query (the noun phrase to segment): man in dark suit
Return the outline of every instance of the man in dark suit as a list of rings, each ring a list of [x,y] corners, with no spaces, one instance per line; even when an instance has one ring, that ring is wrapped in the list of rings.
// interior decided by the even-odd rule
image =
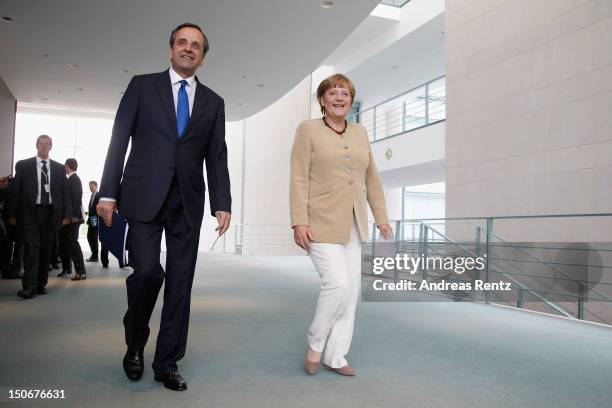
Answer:
[[[9,224],[16,225],[18,220],[23,226],[25,250],[24,259],[24,272],[22,280],[23,289],[18,292],[18,296],[25,299],[33,298],[37,294],[47,294],[46,288],[51,257],[52,236],[60,226],[69,224],[72,210],[66,182],[66,175],[64,166],[57,162],[49,159],[49,153],[52,147],[52,139],[47,135],[40,135],[36,141],[37,156],[17,162],[15,176],[11,189],[12,193],[8,204]]]
[[[78,240],[80,226],[83,222],[82,203],[82,197],[83,193],[81,180],[76,173],[78,166],[77,160],[73,158],[68,158],[65,163],[65,169],[67,176],[67,187],[69,194],[72,211],[69,225],[62,226],[60,233],[60,253],[62,265],[62,271],[58,276],[72,275],[71,266],[73,262],[75,270],[75,276],[70,280],[77,281],[86,279],[86,274],[82,251]]]
[[[88,207],[88,212],[87,227],[88,225],[87,237],[92,256],[85,261],[90,262],[97,262],[98,260],[99,247],[98,240],[98,224],[99,220],[96,208],[99,201],[98,184],[96,181],[89,181],[89,187],[91,194],[91,196]]]
[[[198,81],[194,74],[209,48],[207,38],[198,26],[184,23],[171,32],[170,43],[171,68],[160,73],[136,76],[129,83],[117,112],[102,178],[98,213],[107,225],[111,224],[112,214],[116,207],[129,222],[130,264],[135,270],[127,279],[128,307],[124,320],[127,351],[123,361],[124,370],[129,379],[138,380],[144,371],[143,351],[149,335],[148,324],[160,289],[165,278],[164,302],[153,367],[156,381],[163,381],[165,387],[174,390],[187,389],[186,381],[179,375],[177,363],[185,354],[189,321],[190,297],[198,249],[199,233],[204,211],[205,187],[202,162],[206,162],[211,212],[217,218],[219,235],[226,231],[230,222],[231,200],[225,136],[225,119],[223,99]],[[163,230],[166,238],[167,252],[165,274],[160,262],[160,243]],[[124,169],[124,157],[131,138],[131,151]]]
[[[3,203],[1,222],[5,224],[6,232],[0,251],[0,267],[2,270],[2,278],[9,279],[20,279],[23,260],[23,241],[21,229],[14,225],[10,225],[7,214],[13,180],[12,176],[9,176],[0,178],[0,203]]]

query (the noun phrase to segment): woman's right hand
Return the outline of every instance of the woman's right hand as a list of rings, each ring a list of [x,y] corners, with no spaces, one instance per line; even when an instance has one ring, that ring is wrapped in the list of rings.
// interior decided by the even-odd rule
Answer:
[[[296,244],[306,251],[308,251],[310,244],[313,240],[312,232],[308,225],[298,225],[293,228],[294,230],[294,240]]]

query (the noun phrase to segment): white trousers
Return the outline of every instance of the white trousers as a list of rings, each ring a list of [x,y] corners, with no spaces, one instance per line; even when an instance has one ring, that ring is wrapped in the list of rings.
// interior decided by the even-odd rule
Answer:
[[[349,244],[321,243],[310,243],[309,255],[321,279],[321,289],[316,308],[315,316],[307,333],[308,344],[313,351],[324,352],[322,360],[327,365],[338,369],[348,364],[345,357],[349,350],[353,333],[356,306],[359,296],[361,277],[361,244],[354,216]]]

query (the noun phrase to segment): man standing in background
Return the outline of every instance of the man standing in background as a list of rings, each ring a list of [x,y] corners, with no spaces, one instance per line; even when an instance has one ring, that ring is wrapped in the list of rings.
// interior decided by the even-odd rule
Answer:
[[[96,207],[99,201],[98,184],[96,181],[89,181],[89,187],[91,194],[88,207],[88,212],[87,227],[88,225],[87,236],[88,242],[91,252],[91,256],[85,261],[90,262],[98,262],[99,247],[98,238],[98,223],[99,221]],[[106,263],[108,265],[108,259]]]
[[[71,264],[74,263],[75,275],[71,280],[76,281],[87,279],[84,264],[82,251],[78,240],[80,226],[83,222],[82,199],[83,194],[81,181],[79,177],[76,173],[78,166],[77,160],[73,158],[68,158],[65,163],[65,169],[67,176],[67,184],[72,211],[69,224],[62,227],[60,233],[60,253],[62,265],[62,272],[57,276],[72,275]]]
[[[2,205],[2,221],[5,225],[6,233],[0,249],[0,267],[2,271],[2,278],[7,279],[20,279],[23,260],[23,238],[22,229],[15,225],[10,225],[7,214],[13,180],[12,176],[0,177],[0,205]]]
[[[23,289],[18,291],[17,295],[24,299],[30,299],[39,294],[47,294],[46,290],[53,239],[53,235],[60,226],[69,224],[72,212],[70,198],[68,194],[66,175],[64,166],[48,157],[52,146],[52,139],[47,135],[40,135],[36,142],[37,156],[17,162],[7,210],[10,225],[17,225],[18,220],[23,228],[25,249],[24,258],[24,272],[22,280]]]

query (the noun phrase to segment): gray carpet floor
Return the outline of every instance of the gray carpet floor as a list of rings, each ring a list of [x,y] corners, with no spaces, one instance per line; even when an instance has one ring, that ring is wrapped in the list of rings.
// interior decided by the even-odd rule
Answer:
[[[145,351],[146,370],[141,382],[128,382],[120,366],[124,350],[122,319],[126,306],[125,278],[130,271],[89,265],[88,280],[74,283],[64,278],[50,278],[48,294],[25,302],[16,297],[19,281],[0,281],[0,403],[10,406],[167,407],[569,407],[612,407],[612,329],[476,303],[426,302],[359,303],[356,330],[348,360],[359,373],[354,379],[323,371],[312,377],[303,372],[302,361],[306,347],[305,332],[312,318],[318,292],[318,277],[307,257],[248,257],[200,253],[192,297],[191,320],[187,356],[178,364],[190,387],[183,393],[168,391],[154,381],[150,366],[161,312],[161,295],[152,319],[150,340]],[[7,398],[9,389],[65,389],[66,400],[15,403]]]

